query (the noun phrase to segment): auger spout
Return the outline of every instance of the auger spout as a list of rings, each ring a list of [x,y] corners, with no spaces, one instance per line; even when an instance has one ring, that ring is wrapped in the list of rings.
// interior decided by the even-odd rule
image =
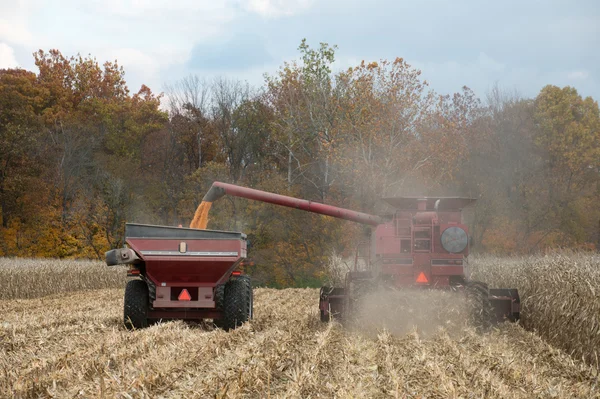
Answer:
[[[199,208],[201,214],[206,208],[210,209],[210,205],[208,205],[226,195],[234,196],[292,208],[333,217],[358,223],[374,226],[384,223],[384,221],[381,217],[351,210],[302,199],[271,193],[263,191],[220,182],[214,182],[210,189],[203,198],[202,203]],[[200,217],[203,215],[198,215],[198,221],[205,221]],[[206,228],[206,226],[200,227],[193,226],[194,222],[190,227],[201,228]],[[193,220],[196,221],[196,216]]]

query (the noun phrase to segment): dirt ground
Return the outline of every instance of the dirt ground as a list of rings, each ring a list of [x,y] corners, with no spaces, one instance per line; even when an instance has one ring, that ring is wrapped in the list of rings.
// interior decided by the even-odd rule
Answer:
[[[230,333],[214,329],[208,324],[163,323],[144,330],[129,332],[122,327],[122,291],[112,289],[81,292],[43,298],[0,301],[0,396],[9,398],[68,397],[136,398],[141,397],[291,397],[388,398],[600,398],[598,371],[577,361],[517,325],[503,325],[483,335],[459,323],[444,323],[436,316],[435,325],[427,329],[422,320],[412,325],[405,321],[396,326],[373,316],[350,326],[320,322],[317,309],[318,289],[255,290],[255,320]]]

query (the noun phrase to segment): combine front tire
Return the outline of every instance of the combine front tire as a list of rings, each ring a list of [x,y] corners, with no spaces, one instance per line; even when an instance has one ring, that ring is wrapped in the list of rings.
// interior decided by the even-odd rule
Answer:
[[[224,292],[223,309],[223,317],[220,326],[226,330],[234,329],[240,326],[244,323],[252,318],[253,312],[253,293],[249,276],[238,276],[229,280],[225,286]]]
[[[132,280],[127,283],[125,290],[124,303],[124,323],[127,329],[138,329],[148,327],[148,319],[147,317],[149,305],[149,292],[147,284],[141,280]]]

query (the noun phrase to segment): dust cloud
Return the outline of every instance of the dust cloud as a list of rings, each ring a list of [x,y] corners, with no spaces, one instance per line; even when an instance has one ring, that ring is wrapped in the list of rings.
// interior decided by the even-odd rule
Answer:
[[[451,335],[458,334],[468,325],[468,316],[466,299],[461,293],[438,290],[405,289],[401,290],[379,290],[364,294],[356,303],[354,310],[350,316],[349,324],[352,329],[370,336],[375,336],[384,330],[394,335],[405,335],[416,331],[422,337],[430,336],[442,330]]]

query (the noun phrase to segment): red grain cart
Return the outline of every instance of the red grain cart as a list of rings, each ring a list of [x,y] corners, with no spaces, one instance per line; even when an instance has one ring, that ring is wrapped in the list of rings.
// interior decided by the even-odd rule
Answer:
[[[135,278],[127,282],[124,299],[124,323],[130,329],[147,327],[153,321],[175,319],[191,320],[212,319],[216,325],[227,330],[236,328],[253,317],[253,296],[250,278],[235,271],[246,256],[246,235],[242,233],[137,224],[127,223],[126,228],[126,248],[112,250],[106,253],[106,262],[108,266],[123,264],[129,265],[128,276]]]

